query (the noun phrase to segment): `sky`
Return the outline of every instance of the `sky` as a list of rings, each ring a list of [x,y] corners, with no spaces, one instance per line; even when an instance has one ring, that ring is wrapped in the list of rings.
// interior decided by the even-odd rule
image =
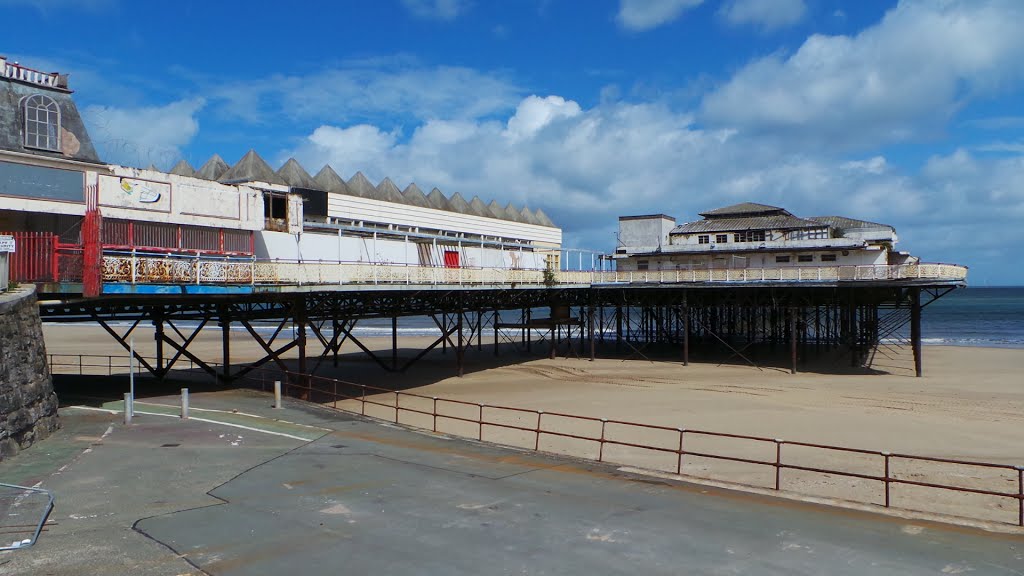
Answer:
[[[1017,0],[438,0],[242,1],[0,0],[0,21],[6,22],[0,53],[33,68],[70,73],[71,89],[104,161],[167,169],[183,157],[197,168],[216,152],[231,164],[252,148],[276,168],[293,156],[314,174],[327,162],[346,180],[360,170],[374,183],[388,176],[403,189],[407,183],[542,209],[563,228],[566,247],[613,251],[618,215],[664,213],[686,223],[705,210],[745,201],[781,206],[799,216],[841,215],[895,225],[902,248],[928,261],[969,265],[971,285],[1024,285],[1024,33],[1024,2]]]

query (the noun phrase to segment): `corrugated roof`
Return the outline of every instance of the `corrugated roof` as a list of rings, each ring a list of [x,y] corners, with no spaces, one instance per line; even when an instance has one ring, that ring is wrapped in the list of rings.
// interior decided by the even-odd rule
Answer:
[[[788,215],[763,216],[744,218],[713,218],[686,223],[677,226],[671,230],[670,234],[687,234],[709,232],[724,232],[753,230],[817,228],[824,227],[822,223],[796,217]]]
[[[428,208],[432,207],[426,196],[420,188],[414,183],[410,183],[402,193],[403,198],[407,204],[420,207]]]
[[[367,198],[377,199],[377,191],[367,178],[363,175],[361,171],[357,171],[347,183],[347,186],[352,195]]]
[[[706,218],[732,217],[748,217],[758,215],[765,215],[780,214],[792,216],[789,212],[782,208],[763,204],[748,202],[744,202],[700,213],[698,214]]]
[[[260,182],[271,184],[286,185],[285,181],[279,177],[276,172],[251,148],[237,163],[222,174],[217,180],[223,183]]]
[[[317,174],[313,179],[319,189],[334,193],[338,193],[348,195],[352,195],[346,184],[330,165],[325,165]]]
[[[529,208],[524,206],[520,213],[520,214],[526,223],[536,225],[540,225],[540,223],[534,214],[534,213],[529,210]]]
[[[519,208],[515,207],[510,201],[505,207],[505,212],[509,220],[522,223],[526,223],[526,220],[522,216]]]
[[[456,192],[449,198],[448,202],[451,211],[469,215],[474,214],[468,202],[462,197],[460,193]]]
[[[449,202],[443,193],[439,189],[435,187],[431,191],[427,197],[430,207],[440,210],[452,211]]]
[[[378,199],[385,201],[402,204],[405,204],[405,200],[400,190],[389,177],[385,177],[378,185],[376,188],[378,195]]]
[[[198,178],[214,181],[218,180],[222,174],[228,171],[230,167],[218,154],[214,154],[207,162],[203,164],[194,176]]]
[[[541,209],[537,209],[533,212],[540,225],[550,227],[557,227],[546,214]]]
[[[293,158],[289,158],[276,173],[284,182],[293,187],[309,189],[322,189],[314,180],[310,174]]]
[[[822,216],[820,217],[811,217],[810,219],[842,230],[860,228],[864,229],[895,230],[892,226],[884,224],[855,219],[839,216]]]
[[[196,177],[196,170],[186,161],[183,159],[178,161],[175,165],[168,173],[171,174],[188,177]]]

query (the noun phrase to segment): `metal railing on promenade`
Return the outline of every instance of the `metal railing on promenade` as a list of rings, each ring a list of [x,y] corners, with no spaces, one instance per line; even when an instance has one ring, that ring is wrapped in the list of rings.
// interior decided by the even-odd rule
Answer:
[[[865,449],[767,437],[643,423],[467,401],[394,390],[332,378],[261,368],[250,373],[246,379],[266,391],[274,380],[282,380],[284,393],[346,412],[441,433],[448,433],[540,452],[558,453],[605,462],[651,469],[688,477],[756,486],[734,468],[719,476],[702,476],[687,457],[753,466],[770,471],[770,478],[762,487],[814,496],[806,487],[806,473],[818,479],[846,478],[855,483],[839,489],[841,499],[922,512],[934,512],[937,493],[957,493],[996,499],[997,521],[1024,527],[1024,466]],[[94,361],[104,356],[50,354],[51,370],[55,373],[94,373],[105,369],[112,375],[118,367],[128,370],[127,358]],[[992,521],[993,517],[977,502],[968,502],[968,514],[958,509],[954,516]],[[928,490],[927,506],[894,488],[906,486]],[[877,498],[864,497],[856,482],[870,483],[881,490]],[[667,456],[659,464],[622,448]],[[980,485],[945,481],[950,477],[982,481]],[[839,457],[840,465],[804,463]],[[576,442],[568,447],[550,444],[551,438]],[[496,431],[519,433],[517,438],[495,435]],[[906,467],[902,473],[895,470],[897,462]],[[1001,504],[1008,500],[1016,504],[1009,509]],[[752,449],[768,456],[750,455]],[[464,425],[456,431],[451,424]],[[420,418],[413,423],[408,416]]]
[[[424,285],[544,285],[553,282],[557,285],[723,283],[875,281],[927,279],[953,281],[966,280],[967,268],[962,266],[930,263],[894,265],[846,266],[797,266],[777,268],[702,269],[646,271],[557,271],[548,279],[542,269],[525,269],[427,266],[369,262],[271,260],[223,256],[162,254],[105,251],[102,263],[102,281],[135,284],[150,283],[288,285],[403,284]]]

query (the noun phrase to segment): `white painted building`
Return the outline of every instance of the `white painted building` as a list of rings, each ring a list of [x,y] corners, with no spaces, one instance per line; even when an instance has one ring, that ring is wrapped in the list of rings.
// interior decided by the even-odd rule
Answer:
[[[884,265],[915,263],[917,258],[893,249],[898,239],[894,228],[886,225],[837,216],[806,218],[799,218],[782,208],[753,203],[742,203],[698,214],[703,219],[676,225],[673,218],[663,215],[619,217],[619,243],[614,256],[620,271],[665,270],[742,269]]]

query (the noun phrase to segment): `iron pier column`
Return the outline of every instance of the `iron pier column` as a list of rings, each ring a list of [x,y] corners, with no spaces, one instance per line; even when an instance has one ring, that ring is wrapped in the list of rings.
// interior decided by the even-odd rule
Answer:
[[[910,288],[911,318],[911,337],[916,377],[921,377],[923,373],[922,362],[921,337],[921,313],[920,292],[920,288]]]

